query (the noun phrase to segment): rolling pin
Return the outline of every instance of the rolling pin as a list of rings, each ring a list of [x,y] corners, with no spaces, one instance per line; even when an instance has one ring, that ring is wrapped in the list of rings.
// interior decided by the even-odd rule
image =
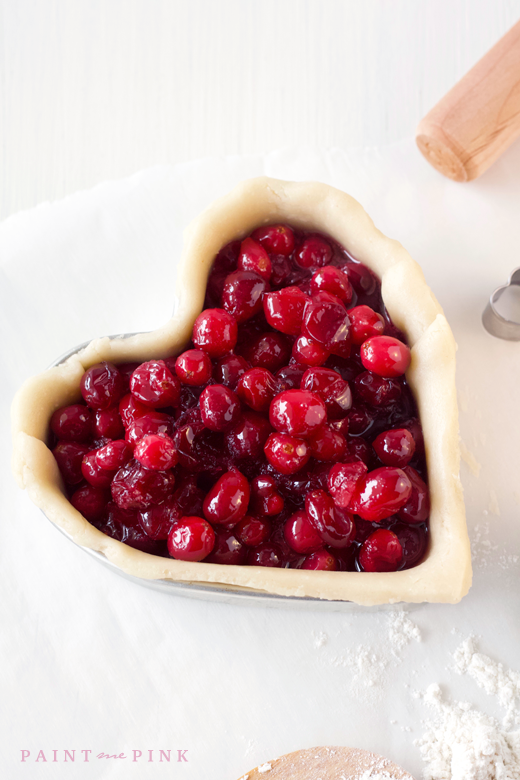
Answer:
[[[497,43],[439,102],[421,121],[416,131],[416,142],[421,152],[430,163],[444,175],[456,181],[469,181],[475,179],[488,169],[513,141],[520,136],[520,21],[497,42]]]

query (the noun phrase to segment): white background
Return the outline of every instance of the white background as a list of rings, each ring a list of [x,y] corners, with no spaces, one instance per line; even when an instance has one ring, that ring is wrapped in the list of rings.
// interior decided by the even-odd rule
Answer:
[[[425,606],[409,612],[424,636],[394,657],[389,650],[387,613],[274,610],[190,601],[148,591],[109,572],[58,534],[9,479],[7,429],[0,452],[2,473],[1,586],[0,680],[2,687],[0,767],[8,779],[39,778],[233,780],[253,766],[288,751],[319,744],[353,745],[382,752],[419,776],[422,762],[413,740],[421,736],[427,711],[410,693],[441,681],[448,697],[465,698],[499,717],[493,701],[448,670],[452,650],[473,631],[481,636],[481,650],[517,669],[520,639],[519,534],[518,444],[520,428],[515,401],[519,380],[518,345],[493,341],[479,326],[486,295],[518,264],[520,147],[517,143],[484,178],[464,187],[441,178],[417,154],[410,137],[421,116],[520,15],[520,2],[152,2],[4,2],[2,10],[2,215],[6,215],[157,163],[176,163],[203,156],[256,154],[163,168],[6,219],[0,226],[0,359],[6,372],[0,395],[4,425],[9,401],[19,383],[68,348],[92,336],[161,325],[171,310],[171,290],[183,227],[194,214],[241,178],[265,172],[289,178],[317,177],[353,192],[385,232],[400,239],[421,264],[452,325],[460,348],[458,381],[462,437],[471,455],[461,466],[475,560],[475,585],[460,606]],[[191,760],[186,766],[118,763],[63,764],[63,749],[111,752],[187,748]],[[370,648],[386,668],[373,692],[356,675],[353,663],[360,645]],[[61,763],[20,763],[20,749],[59,751]],[[321,631],[329,638],[322,647],[316,639]],[[260,154],[284,146],[286,153]]]

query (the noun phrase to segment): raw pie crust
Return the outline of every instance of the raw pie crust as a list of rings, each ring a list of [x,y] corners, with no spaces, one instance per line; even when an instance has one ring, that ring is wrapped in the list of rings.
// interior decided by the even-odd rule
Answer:
[[[141,578],[203,583],[289,596],[351,601],[364,605],[404,602],[459,602],[471,585],[471,562],[459,468],[458,415],[455,384],[455,341],[441,308],[426,283],[422,271],[398,242],[383,236],[358,202],[348,195],[323,183],[293,183],[263,177],[244,181],[229,194],[217,200],[186,228],[176,287],[177,306],[173,317],[160,330],[128,337],[96,339],[65,362],[26,381],[13,402],[14,471],[21,488],[27,488],[31,500],[79,545],[96,550],[125,572]],[[424,561],[412,569],[390,573],[330,572],[184,562],[146,554],[104,535],[79,514],[67,500],[56,461],[46,445],[50,417],[56,409],[80,400],[79,383],[84,370],[101,361],[121,362],[157,359],[180,353],[190,339],[194,320],[202,310],[208,273],[219,250],[232,240],[248,236],[256,226],[280,222],[330,235],[381,278],[383,300],[394,323],[407,334],[413,359],[406,375],[416,399],[423,428],[431,496],[430,547]]]

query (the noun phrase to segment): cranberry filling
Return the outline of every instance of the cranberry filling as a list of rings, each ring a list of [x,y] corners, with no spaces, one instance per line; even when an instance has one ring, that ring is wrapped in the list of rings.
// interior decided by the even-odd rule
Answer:
[[[280,225],[267,225],[223,248],[216,258],[207,283],[205,307],[194,323],[192,338],[184,352],[161,359],[117,366],[106,362],[88,368],[80,382],[83,400],[55,411],[50,422],[53,451],[72,505],[93,525],[114,539],[151,554],[220,565],[246,565],[332,571],[393,571],[418,565],[428,548],[430,504],[422,432],[414,400],[404,376],[412,356],[403,334],[393,325],[383,305],[379,279],[330,238]]]

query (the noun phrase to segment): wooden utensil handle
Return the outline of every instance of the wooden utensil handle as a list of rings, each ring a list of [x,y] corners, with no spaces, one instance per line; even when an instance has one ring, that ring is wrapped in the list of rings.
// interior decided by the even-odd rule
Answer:
[[[421,152],[431,164],[446,176],[457,181],[469,181],[481,175],[520,134],[520,21],[440,100],[419,124],[416,134],[416,141]]]

